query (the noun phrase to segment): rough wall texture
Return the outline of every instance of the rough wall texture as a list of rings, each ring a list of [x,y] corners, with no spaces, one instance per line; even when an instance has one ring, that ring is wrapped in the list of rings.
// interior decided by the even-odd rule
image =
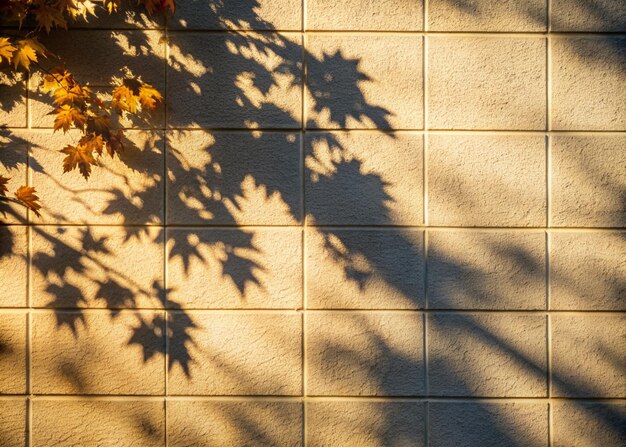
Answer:
[[[40,219],[19,209],[4,208],[0,230],[0,446],[263,446],[594,446],[626,446],[626,3],[622,0],[352,0],[180,0],[176,16],[164,22],[129,13],[125,21],[105,20],[71,30],[54,49],[66,55],[78,77],[96,86],[106,84],[118,66],[127,66],[166,93],[167,109],[146,122],[128,122],[130,143],[122,158],[95,170],[88,184],[76,172],[61,174],[61,147],[75,136],[52,134],[48,103],[37,90],[37,78],[4,79],[0,94],[1,169],[41,191],[45,205]]]

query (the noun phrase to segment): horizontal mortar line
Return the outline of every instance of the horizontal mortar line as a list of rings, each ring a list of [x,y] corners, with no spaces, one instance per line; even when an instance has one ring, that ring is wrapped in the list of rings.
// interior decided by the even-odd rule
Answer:
[[[287,308],[264,308],[260,307],[242,308],[233,307],[217,308],[194,308],[178,307],[174,308],[168,307],[151,307],[147,306],[143,307],[57,307],[39,306],[23,307],[9,306],[7,307],[0,307],[0,314],[5,311],[15,313],[24,312],[30,310],[36,311],[36,313],[55,313],[59,312],[78,313],[85,311],[96,313],[101,312],[120,312],[124,311],[135,312],[160,312],[177,313],[200,312],[222,313],[237,312],[273,313],[297,314],[306,310],[302,307],[297,308],[293,307]]]
[[[215,309],[203,308],[176,309],[160,307],[159,308],[141,307],[133,308],[129,307],[125,308],[106,308],[86,307],[82,308],[74,307],[61,307],[57,308],[43,307],[32,307],[26,308],[10,307],[0,308],[0,313],[26,313],[39,314],[76,313],[103,314],[108,314],[111,312],[140,312],[162,313],[177,314],[187,314],[191,312],[198,314],[245,314],[260,315],[264,314],[297,316],[301,315],[304,309],[284,308],[274,309],[268,308],[248,309],[226,308]]]
[[[323,35],[329,34],[348,35],[352,34],[361,36],[366,34],[379,35],[397,35],[420,36],[447,36],[462,37],[466,36],[473,37],[477,36],[500,37],[538,37],[542,38],[547,37],[560,37],[558,36],[572,37],[583,36],[581,37],[626,36],[626,31],[549,31],[545,30],[529,31],[489,31],[479,30],[475,31],[461,30],[446,30],[434,31],[430,30],[426,31],[420,30],[329,30],[315,30],[309,29],[304,31],[305,34],[312,35],[318,34]]]
[[[135,127],[125,129],[125,131],[162,133],[175,132],[216,132],[249,133],[255,132],[270,133],[288,133],[292,134],[311,133],[360,133],[393,134],[397,133],[416,134],[423,134],[427,132],[431,134],[480,134],[511,135],[516,134],[543,135],[547,134],[556,135],[562,134],[567,135],[626,135],[626,130],[587,130],[583,129],[575,130],[545,130],[529,129],[525,130],[507,129],[448,129],[442,128],[438,129],[408,128],[389,129],[385,128],[309,128],[305,129],[293,127],[287,128],[268,127],[264,128],[220,127],[169,127],[165,128],[159,127]],[[19,133],[48,134],[54,127],[35,127],[31,128],[11,127],[0,127],[1,130],[18,131]]]
[[[234,29],[230,30],[222,29],[168,29],[169,35],[182,34],[233,34],[242,35],[269,34],[300,35],[304,34],[308,36],[323,35],[354,35],[358,36],[371,35],[413,36],[418,37],[428,36],[481,37],[529,37],[533,38],[558,37],[562,36],[567,37],[583,37],[626,36],[626,31],[549,31],[545,30],[529,31],[470,31],[464,30],[460,31],[450,30],[443,31],[405,30],[337,30],[307,29],[303,31],[293,30],[266,30]],[[89,31],[88,27],[75,30],[78,31]],[[116,31],[132,31],[129,29],[121,29]],[[110,29],[101,29],[106,32]],[[158,28],[153,31],[160,31]]]
[[[100,32],[104,31],[108,32],[127,33],[162,32],[163,34],[167,30],[169,36],[176,34],[189,34],[193,33],[202,34],[206,34],[243,35],[248,34],[252,35],[257,34],[286,34],[301,35],[306,32],[301,29],[254,29],[244,28],[222,29],[195,29],[160,27],[128,27],[124,28],[120,27],[104,27],[95,26],[91,27],[70,27],[62,31],[65,33],[69,32],[78,33],[86,33],[96,31]],[[20,31],[20,27],[14,26],[3,26],[1,30]],[[35,28],[29,27],[22,27],[21,31],[31,31]]]
[[[537,315],[544,316],[553,314],[566,315],[577,315],[584,314],[603,315],[607,316],[614,315],[626,315],[626,310],[598,310],[594,311],[586,310],[553,310],[547,311],[544,309],[451,309],[422,309],[365,309],[327,308],[323,309],[319,308],[307,308],[306,311],[310,313],[380,313],[405,313],[418,315],[424,313],[432,316],[436,314],[447,315],[498,314],[518,314]]]
[[[303,397],[299,395],[290,396],[268,395],[239,395],[204,396],[182,395],[135,395],[131,394],[123,395],[91,394],[34,394],[32,399],[42,401],[102,401],[154,401],[161,402],[165,400],[180,401],[222,401],[243,402],[247,401],[252,402],[258,401],[269,402],[302,402]],[[10,398],[24,397],[28,397],[28,395],[14,395]]]
[[[30,399],[36,401],[69,401],[73,402],[98,401],[119,401],[123,402],[142,401],[161,402],[165,400],[170,401],[203,401],[208,402],[212,401],[231,402],[285,402],[300,403],[306,400],[312,402],[339,402],[343,401],[378,402],[433,402],[464,403],[489,402],[498,403],[505,402],[530,403],[545,403],[554,402],[565,403],[569,402],[586,403],[625,404],[626,398],[600,397],[520,397],[438,396],[363,396],[311,395],[305,396],[297,395],[291,396],[269,395],[163,395],[120,394],[116,395],[98,394],[5,394],[0,397],[0,401],[4,400],[9,401]]]
[[[496,402],[508,401],[522,403],[547,403],[551,401],[599,402],[614,403],[626,403],[626,398],[601,398],[553,397],[548,397],[518,396],[514,397],[504,396],[439,396],[429,395],[401,396],[363,396],[355,395],[335,396],[309,395],[306,400],[315,401],[335,401],[354,400],[370,402],[441,402],[457,403]]]
[[[564,30],[556,31],[552,30],[548,31],[547,26],[542,29],[534,30],[455,30],[451,29],[445,30],[427,30],[421,29],[397,30],[355,29],[333,29],[303,28],[291,29],[267,28],[192,28],[161,26],[151,27],[102,27],[97,25],[88,27],[70,27],[66,31],[79,32],[105,31],[110,32],[131,32],[140,33],[150,31],[163,32],[167,31],[169,35],[194,33],[203,34],[292,34],[300,35],[305,34],[356,34],[361,35],[365,34],[418,35],[464,35],[529,36],[543,36],[547,35],[556,36],[592,36],[615,35],[619,36],[626,35],[626,31],[590,31],[580,30],[572,31]],[[8,25],[1,28],[6,31],[28,31],[34,29],[33,27],[20,27],[16,25]]]
[[[524,129],[478,129],[462,128],[452,129],[440,128],[436,129],[426,128],[358,128],[316,127],[306,128],[303,132],[302,128],[290,127],[286,128],[274,127],[245,128],[239,127],[167,127],[165,132],[171,132],[175,131],[182,132],[202,131],[219,132],[245,132],[308,133],[322,132],[329,133],[347,133],[351,132],[360,133],[392,134],[397,133],[417,133],[422,134],[426,132],[435,134],[442,133],[474,133],[515,134],[558,134],[562,133],[567,134],[571,133],[586,134],[625,134],[626,130],[588,130],[584,129],[566,130]],[[153,129],[160,132],[160,128],[143,129],[141,128],[130,128],[126,130],[144,131]],[[50,130],[54,128],[50,127],[48,128],[33,128],[33,130]]]
[[[266,229],[293,229],[315,231],[320,229],[327,230],[367,230],[390,231],[408,229],[427,231],[438,231],[499,232],[505,231],[510,232],[549,232],[553,233],[570,232],[593,233],[620,233],[626,231],[626,227],[504,227],[491,226],[487,227],[475,226],[395,225],[313,225],[309,224],[304,227],[300,224],[284,225],[214,225],[208,224],[204,225],[194,224],[185,225],[181,224],[128,224],[84,223],[80,224],[70,223],[8,223],[0,222],[0,227],[7,227],[58,228],[71,227],[84,228],[88,227],[101,228],[139,228],[217,230],[229,230],[238,229],[243,230]]]
[[[34,307],[0,307],[0,314],[24,314],[28,313],[41,314],[74,313],[108,314],[112,312],[147,312],[177,314],[221,314],[236,315],[245,314],[260,315],[264,314],[293,316],[302,315],[304,311],[311,313],[327,313],[382,314],[386,313],[420,315],[424,313],[431,315],[439,314],[444,315],[500,314],[533,315],[570,315],[617,316],[626,315],[626,310],[612,309],[595,310],[583,309],[553,309],[549,310],[541,309],[486,309],[406,308],[279,308],[184,308],[150,307],[103,308],[93,307]]]
[[[428,129],[429,134],[464,134],[511,135],[524,134],[541,136],[546,134],[555,135],[617,135],[621,136],[626,134],[626,131],[614,130],[510,130],[502,129],[498,130],[480,129]]]
[[[553,227],[501,227],[493,226],[489,227],[473,226],[438,226],[430,225],[426,226],[422,225],[321,225],[310,225],[306,228],[316,229],[333,230],[335,229],[340,230],[352,229],[357,230],[387,230],[392,231],[398,229],[412,229],[428,231],[448,231],[452,230],[473,231],[479,231],[483,232],[488,231],[498,232],[503,231],[526,232],[539,232],[543,231],[556,232],[569,232],[573,231],[580,232],[623,232],[626,227]]]

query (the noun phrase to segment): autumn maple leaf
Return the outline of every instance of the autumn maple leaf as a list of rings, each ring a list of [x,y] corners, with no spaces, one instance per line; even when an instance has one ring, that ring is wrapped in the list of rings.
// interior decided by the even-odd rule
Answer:
[[[35,50],[29,45],[24,41],[20,41],[20,43],[15,52],[13,56],[12,60],[15,70],[20,66],[24,67],[24,69],[28,70],[32,61],[37,62],[37,55]]]
[[[36,8],[32,12],[37,22],[39,28],[44,28],[48,34],[51,30],[51,29],[58,26],[67,29],[67,22],[63,16],[63,12],[57,7],[50,6],[45,4],[43,4]]]
[[[3,58],[7,60],[8,63],[11,59],[13,53],[18,49],[12,45],[9,38],[0,38],[0,62],[2,62]]]
[[[78,146],[69,145],[59,151],[62,153],[67,154],[63,161],[64,172],[69,172],[78,167],[79,170],[85,179],[89,178],[91,171],[91,165],[95,165],[96,161],[93,155],[93,146],[79,142]]]
[[[21,201],[24,205],[30,209],[40,218],[39,208],[40,210],[41,206],[38,202],[39,198],[35,193],[36,191],[34,187],[22,186],[21,185],[15,193],[16,198]]]
[[[114,108],[120,113],[123,111],[128,111],[134,114],[137,110],[137,104],[138,102],[137,97],[129,87],[125,84],[118,86],[114,89],[113,94],[112,103]]]
[[[54,123],[54,130],[63,129],[64,133],[68,131],[73,124],[77,127],[81,128],[85,125],[87,118],[79,109],[74,108],[69,105],[64,105],[49,113],[56,115]]]
[[[143,83],[139,90],[139,101],[143,107],[150,110],[154,110],[156,108],[157,104],[161,102],[163,98],[161,94],[154,88],[151,85]]]
[[[53,92],[54,94],[57,89],[61,88],[67,91],[75,84],[72,74],[66,70],[62,68],[56,68],[44,76],[42,85],[42,89],[44,93]]]
[[[84,102],[86,98],[90,95],[91,91],[88,87],[82,87],[75,83],[69,88],[59,88],[55,90],[53,94],[55,98],[53,102],[55,105],[59,105],[72,104]]]

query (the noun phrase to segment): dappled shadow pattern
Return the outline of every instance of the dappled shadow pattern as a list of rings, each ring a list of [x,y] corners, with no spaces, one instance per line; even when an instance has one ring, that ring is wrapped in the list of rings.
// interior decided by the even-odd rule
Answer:
[[[324,75],[305,85],[304,94],[312,97],[314,112],[327,115],[334,126],[345,129],[350,121],[373,123],[377,129],[388,129],[391,112],[379,104],[370,104],[360,86],[377,81],[361,70],[358,59],[347,58],[340,50],[315,57],[296,38],[266,33],[193,34],[188,32],[170,35],[171,55],[167,72],[169,113],[141,126],[155,137],[142,147],[129,142],[119,162],[142,181],[132,181],[123,169],[102,167],[115,181],[103,197],[93,200],[95,185],[67,182],[44,163],[51,148],[29,139],[28,134],[3,130],[2,166],[6,169],[24,169],[23,155],[27,147],[34,180],[49,176],[49,184],[71,197],[71,208],[46,206],[43,223],[59,225],[31,225],[33,252],[23,260],[32,263],[34,281],[45,285],[32,305],[55,309],[57,330],[71,332],[73,337],[85,336],[86,314],[93,308],[103,308],[113,324],[125,308],[134,313],[125,344],[140,350],[143,363],[167,356],[167,368],[193,378],[196,331],[212,331],[199,325],[184,299],[172,300],[173,288],[167,288],[163,263],[178,261],[187,275],[193,263],[211,266],[209,274],[221,275],[237,291],[242,304],[251,288],[263,286],[262,276],[268,269],[255,239],[257,230],[237,225],[297,225],[304,221],[321,225],[361,225],[362,216],[376,216],[377,224],[394,224],[392,183],[382,174],[364,169],[364,161],[331,133],[316,133],[311,141],[328,146],[331,162],[318,159],[316,152],[301,154],[301,115],[303,60],[308,69]],[[354,370],[364,370],[373,391],[356,390],[348,395],[425,396],[428,392],[422,382],[403,388],[424,370],[424,358],[403,354],[366,318],[354,317],[359,334],[366,334],[366,350],[342,346],[332,340],[321,341],[322,359],[355,366],[343,380],[354,380]],[[319,234],[326,250],[344,273],[346,280],[364,291],[375,274],[409,302],[408,308],[424,309],[427,298],[416,291],[416,283],[401,280],[412,272],[349,232],[326,226]],[[489,328],[474,313],[456,313],[455,330],[470,334],[476,343],[489,347],[496,358],[505,358],[521,378],[538,384],[540,398],[548,393],[546,355],[538,361],[514,343]],[[505,300],[489,284],[488,273],[452,258],[445,250],[429,252],[429,264],[444,266],[466,280],[460,285],[434,285],[435,296],[459,293],[453,288],[462,287],[464,296],[488,297],[493,304]],[[142,67],[162,67],[165,52],[141,50],[162,46],[157,36],[137,30],[125,33],[110,58],[139,72]],[[254,28],[270,30],[274,27],[254,14],[259,3],[250,0],[233,9],[225,2],[213,2],[210,22],[224,29]],[[477,400],[475,411],[500,445],[525,446],[525,433],[519,433],[487,403]],[[236,405],[225,405],[218,410],[229,425],[262,444],[277,443],[275,438]],[[489,248],[505,262],[530,272],[540,282],[547,268],[523,248],[510,241]],[[455,385],[454,396],[444,394],[438,397],[501,397],[479,392],[460,377],[457,365],[444,355],[428,359],[437,370],[448,371]],[[424,259],[424,249],[399,228],[385,227],[395,248],[411,259]],[[67,360],[58,371],[80,393],[94,393],[76,363]],[[404,433],[384,429],[393,426],[398,416],[389,410],[375,435],[380,445],[392,445],[403,440]],[[90,66],[87,60],[83,75],[97,86],[120,74],[114,64]],[[596,414],[607,429],[626,437],[624,416],[609,405]],[[301,200],[304,188],[314,183],[319,195],[334,197],[326,209],[305,209]],[[598,397],[592,384],[574,383],[553,374],[552,380],[568,394]],[[126,248],[145,251],[146,259],[160,252],[156,265],[143,264],[141,259],[116,255]],[[162,69],[146,71],[145,80],[164,90],[166,77]],[[8,232],[1,232],[0,258],[14,252],[15,243]],[[3,219],[26,224],[21,209],[2,207]],[[462,190],[448,192],[446,199],[461,210],[468,205]],[[206,441],[201,428],[188,427],[186,435],[191,446]],[[108,233],[89,226],[102,218],[115,228]],[[616,370],[623,367],[620,357],[607,349],[606,357]],[[233,233],[202,231],[197,226],[225,226]],[[148,277],[131,275],[133,263],[152,274]],[[428,316],[429,331],[438,331],[441,320]],[[429,312],[452,310],[444,301],[441,307],[431,305]],[[228,373],[242,383],[248,379],[235,369]],[[168,226],[187,225],[186,232],[171,231]],[[279,409],[274,413],[277,421],[290,418]],[[338,100],[346,104],[340,111],[332,107]],[[220,128],[213,133],[198,129],[206,127]],[[585,406],[586,402],[572,399],[572,405]],[[157,204],[166,196],[166,210]],[[306,127],[318,127],[312,117]],[[408,267],[423,270],[423,262]],[[543,302],[534,310],[544,310],[547,303]],[[391,141],[396,137],[391,131],[385,135]],[[16,104],[1,104],[8,111]],[[209,44],[210,51],[196,51]],[[613,187],[606,194],[617,194]]]

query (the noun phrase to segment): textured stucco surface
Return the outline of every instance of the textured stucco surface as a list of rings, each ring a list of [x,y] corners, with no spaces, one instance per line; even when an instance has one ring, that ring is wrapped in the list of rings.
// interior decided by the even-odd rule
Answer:
[[[123,120],[128,140],[120,158],[104,160],[87,182],[76,171],[63,174],[61,148],[78,140],[78,131],[52,133],[51,101],[39,90],[40,74],[11,76],[0,70],[0,175],[11,176],[10,191],[25,183],[35,186],[44,203],[40,216],[0,203],[0,447],[229,447],[233,446],[326,447],[624,447],[626,440],[626,7],[624,0],[179,0],[175,16],[163,18],[125,10],[122,15],[78,23],[48,42],[81,80],[108,94],[110,79],[126,67],[163,92],[167,105],[146,119]]]

